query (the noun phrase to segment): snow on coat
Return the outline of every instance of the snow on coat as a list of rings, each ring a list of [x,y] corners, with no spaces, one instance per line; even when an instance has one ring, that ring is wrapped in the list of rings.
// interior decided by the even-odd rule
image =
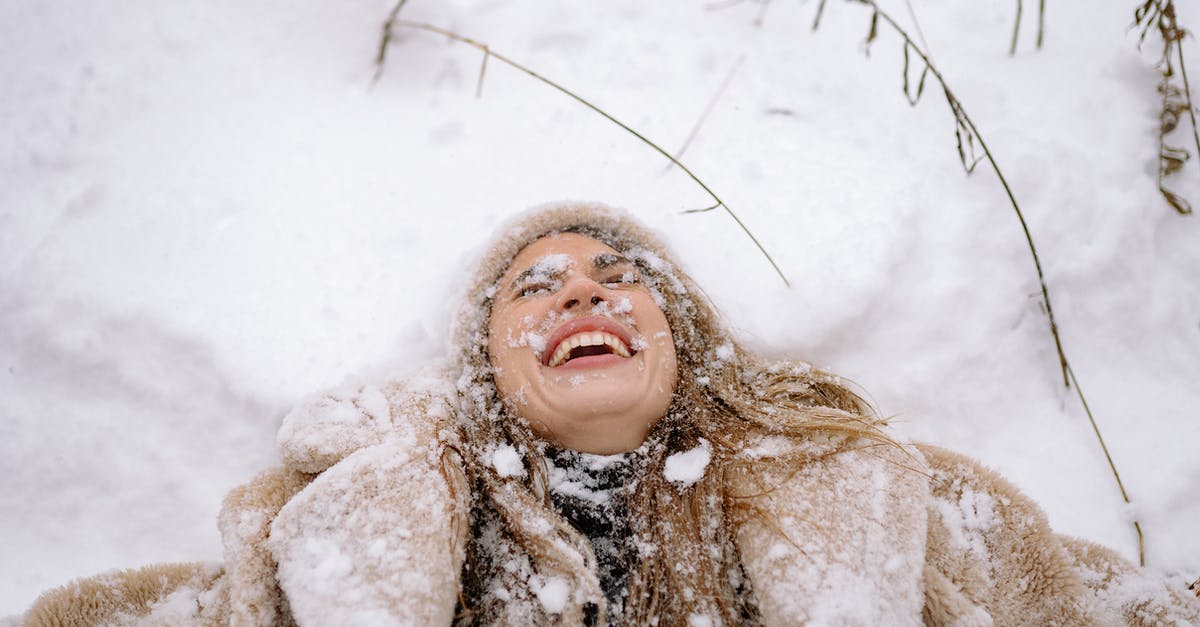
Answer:
[[[265,473],[228,495],[219,521],[226,552],[224,565],[166,565],[102,575],[75,582],[42,595],[25,617],[26,625],[165,624],[190,625],[430,625],[451,623],[457,602],[463,539],[452,536],[451,518],[465,515],[465,495],[454,493],[439,467],[433,397],[399,386],[365,390],[361,396],[389,395],[390,415],[372,415],[352,398],[326,397],[291,413],[283,426],[286,466]],[[916,462],[873,447],[816,462],[758,500],[779,527],[747,523],[738,531],[738,547],[767,624],[875,625],[1005,625],[1028,624],[1101,625],[1200,624],[1200,602],[1144,573],[1103,547],[1053,534],[1039,508],[998,475],[967,458],[932,446],[919,449],[928,469],[910,469]],[[339,435],[331,440],[314,436],[322,430]],[[762,478],[739,478],[750,486]]]
[[[463,362],[452,360],[397,382],[314,398],[287,415],[278,434],[284,466],[266,472],[227,495],[218,522],[224,546],[223,563],[160,565],[79,580],[43,594],[23,618],[25,625],[446,625],[455,622],[467,549],[472,490],[446,450],[458,448],[456,420],[472,409],[472,390],[464,387]],[[1053,534],[1042,511],[1004,479],[968,458],[937,448],[862,442],[834,446],[826,436],[779,444],[767,436],[736,453],[749,461],[778,454],[778,446],[807,447],[813,461],[782,475],[774,464],[744,465],[724,478],[759,514],[739,524],[733,540],[764,625],[1117,625],[1200,624],[1200,600],[1143,572],[1101,546]],[[513,600],[503,621],[581,624],[585,604],[601,598],[593,557],[578,542],[558,545],[564,577],[519,574],[502,583]],[[508,231],[485,255],[479,277],[496,276],[522,246],[558,220],[591,220],[638,230],[629,219],[596,206],[574,206],[535,214]],[[454,342],[462,350],[477,339],[479,303],[491,283],[478,278],[464,303]],[[669,466],[670,479],[684,489],[710,468],[702,450]],[[493,450],[495,472],[519,474],[520,467]],[[655,238],[636,233],[652,257],[670,259]],[[536,528],[550,515],[532,511],[521,523]],[[672,289],[694,290],[690,282],[682,281]]]

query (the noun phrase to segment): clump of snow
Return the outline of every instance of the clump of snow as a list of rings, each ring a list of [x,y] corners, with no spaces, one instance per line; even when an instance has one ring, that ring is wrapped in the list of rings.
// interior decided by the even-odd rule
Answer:
[[[512,445],[500,445],[494,452],[492,456],[491,463],[500,477],[522,477],[525,473],[522,456]]]
[[[688,627],[713,627],[714,623],[710,616],[694,613],[689,615],[688,620]]]
[[[664,476],[670,481],[677,484],[681,487],[688,487],[700,480],[704,475],[711,458],[712,447],[710,442],[701,437],[699,445],[688,451],[672,454],[666,458],[664,470]]]
[[[356,399],[360,407],[371,417],[377,420],[386,420],[390,413],[390,408],[388,400],[380,388],[374,385],[368,385],[362,389]]]
[[[520,344],[529,346],[536,354],[540,355],[546,350],[546,337],[539,333],[535,333],[526,331],[521,333]]]
[[[527,285],[540,285],[552,290],[561,285],[562,276],[570,269],[572,262],[570,256],[562,253],[552,253],[539,258],[528,268],[528,273],[517,286],[518,291]]]
[[[731,361],[735,354],[733,346],[731,342],[726,341],[715,348],[714,352],[717,359],[724,361]]]
[[[565,607],[568,599],[569,589],[567,581],[560,577],[550,577],[536,587],[535,592],[538,600],[548,613],[555,614],[561,613]]]

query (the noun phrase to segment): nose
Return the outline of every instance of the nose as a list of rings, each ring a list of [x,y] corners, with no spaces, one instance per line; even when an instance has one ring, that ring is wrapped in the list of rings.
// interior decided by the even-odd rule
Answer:
[[[585,303],[595,306],[606,301],[603,286],[586,276],[576,275],[568,280],[559,294],[558,306],[560,310],[569,311]]]

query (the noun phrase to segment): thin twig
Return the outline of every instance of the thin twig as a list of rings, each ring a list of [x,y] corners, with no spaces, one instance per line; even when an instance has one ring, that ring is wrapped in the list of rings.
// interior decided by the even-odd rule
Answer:
[[[1122,497],[1126,504],[1131,504],[1131,500],[1124,486],[1117,469],[1095,419],[1072,369],[1068,365],[1068,372],[1077,394],[1101,447],[1105,457],[1115,478]],[[1139,565],[1145,567],[1145,550],[1143,533],[1139,521],[1135,518],[1133,523],[1138,539]]]
[[[718,203],[707,207],[695,209],[691,209],[685,210],[681,213],[688,214],[699,213],[703,213],[711,211],[716,209],[722,206]]]
[[[1016,52],[1022,15],[1022,0],[1016,0],[1016,17],[1014,23],[1013,33],[1010,48],[1009,55],[1014,56]]]
[[[1200,132],[1197,128],[1197,123],[1187,74],[1182,47],[1183,39],[1181,36],[1175,43],[1179,59],[1181,74],[1189,116],[1190,118],[1195,144],[1197,148],[1198,154],[1200,154]]]
[[[820,0],[814,19],[811,29],[814,31],[818,30],[820,23],[821,18],[823,14],[826,3],[826,0]]]
[[[524,73],[580,103],[632,135],[670,161],[685,173],[715,201],[716,206],[723,208],[766,258],[786,286],[791,285],[778,265],[764,247],[737,215],[717,194],[686,166],[658,145],[596,105],[556,82],[545,77],[522,64],[490,48],[485,44],[476,40],[431,24],[406,20],[390,21],[390,26],[399,26],[438,34],[482,51],[499,61]]]
[[[1038,32],[1036,44],[1037,49],[1041,49],[1043,45],[1044,35],[1044,19],[1046,0],[1039,0],[1038,28]]]
[[[1157,88],[1162,97],[1159,118],[1159,152],[1157,184],[1162,197],[1179,213],[1185,215],[1192,213],[1192,207],[1186,199],[1166,187],[1166,178],[1180,170],[1191,156],[1184,148],[1167,145],[1167,136],[1177,128],[1183,110],[1187,109],[1192,127],[1194,143],[1200,156],[1200,133],[1196,126],[1195,113],[1182,48],[1182,43],[1188,32],[1178,26],[1173,0],[1143,0],[1134,11],[1134,26],[1140,26],[1138,45],[1140,50],[1151,30],[1157,30],[1163,45],[1162,53],[1157,65],[1160,72],[1160,79]],[[1172,58],[1174,52],[1178,53],[1183,86],[1179,87],[1174,84],[1175,75]]]
[[[382,27],[383,31],[380,41],[375,61],[375,71],[372,80],[372,84],[377,83],[382,74],[383,67],[386,61],[386,54],[392,38],[392,28],[399,12],[408,0],[398,0],[391,10]]]
[[[666,170],[670,170],[674,165],[674,161],[681,159],[684,153],[698,134],[700,129],[713,110],[731,82],[736,72],[744,61],[744,56],[739,56],[735,64],[731,67],[718,88],[710,99],[701,115],[694,125],[683,143],[674,155],[674,160],[666,165]]]
[[[486,44],[483,48],[483,54],[478,78],[476,88],[476,97],[477,99],[482,97],[482,91],[488,59],[491,55],[490,50]]]
[[[905,0],[905,5],[908,13],[913,24],[914,29],[927,55],[931,58],[933,57],[931,48],[923,32],[910,0]]]

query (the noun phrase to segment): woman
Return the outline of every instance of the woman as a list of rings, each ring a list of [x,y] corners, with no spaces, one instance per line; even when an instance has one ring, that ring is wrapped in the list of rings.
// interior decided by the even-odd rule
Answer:
[[[865,403],[835,377],[800,362],[768,362],[746,351],[727,332],[701,291],[673,262],[658,239],[627,216],[599,206],[571,204],[533,212],[505,230],[483,258],[459,313],[448,363],[405,381],[314,400],[285,417],[279,438],[285,464],[228,495],[219,522],[225,546],[224,565],[162,565],[84,580],[45,594],[25,616],[29,624],[162,623],[195,624],[801,624],[1200,624],[1200,602],[1136,570],[1107,549],[1052,534],[1041,511],[1007,482],[968,459],[935,448],[915,448],[895,441]]]

